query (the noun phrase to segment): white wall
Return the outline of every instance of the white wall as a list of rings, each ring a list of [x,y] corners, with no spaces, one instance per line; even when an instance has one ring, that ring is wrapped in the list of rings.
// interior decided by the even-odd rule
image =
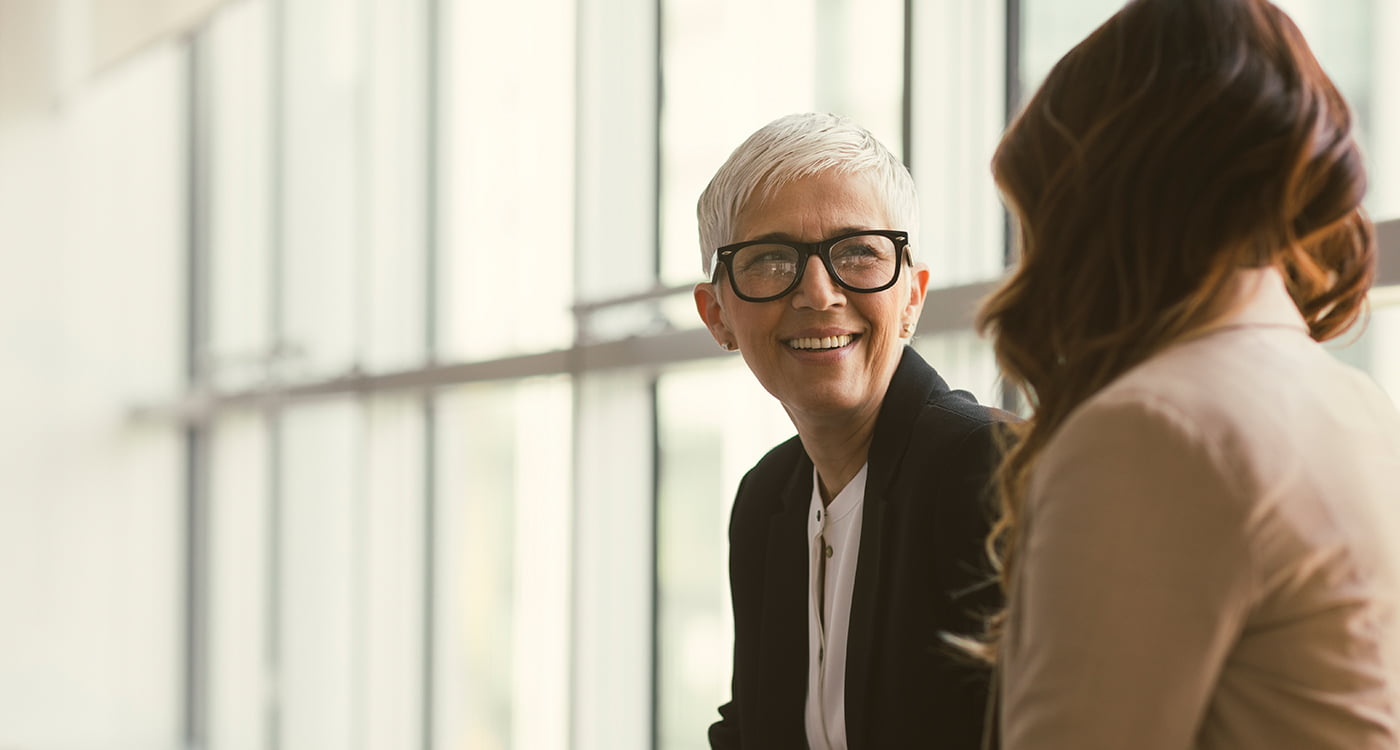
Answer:
[[[171,748],[179,746],[182,654],[181,441],[169,425],[133,425],[126,416],[130,406],[174,396],[182,376],[184,185],[183,57],[176,47],[159,47],[111,71],[72,94],[61,106],[0,114],[0,608],[0,747],[18,750],[107,750]]]

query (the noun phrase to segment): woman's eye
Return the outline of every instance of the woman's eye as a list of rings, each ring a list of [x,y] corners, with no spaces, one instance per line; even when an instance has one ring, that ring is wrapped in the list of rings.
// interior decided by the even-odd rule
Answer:
[[[750,262],[744,267],[743,271],[747,273],[776,274],[787,273],[792,270],[793,264],[787,258],[773,257],[775,258],[761,259]]]
[[[844,245],[832,254],[837,259],[874,257],[880,254],[875,248],[867,244]]]
[[[770,274],[790,273],[795,266],[795,262],[790,251],[785,248],[778,248],[768,249],[756,248],[744,253],[740,256],[739,269],[742,273],[755,274]]]

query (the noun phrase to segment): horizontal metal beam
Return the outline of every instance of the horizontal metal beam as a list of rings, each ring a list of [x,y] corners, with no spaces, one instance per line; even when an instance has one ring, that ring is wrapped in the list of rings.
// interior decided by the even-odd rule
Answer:
[[[385,373],[351,372],[342,376],[301,383],[272,384],[240,391],[194,391],[174,404],[139,407],[130,412],[133,419],[196,423],[206,421],[219,412],[242,409],[272,409],[307,400],[374,393],[427,391],[475,383],[554,375],[591,373],[626,368],[663,368],[670,365],[731,355],[718,348],[706,329],[693,328],[599,343],[581,344],[569,349],[505,357],[484,361],[431,366]],[[934,290],[927,295],[918,330],[922,337],[971,329],[978,306],[1000,283],[1000,279]],[[1400,287],[1400,219],[1376,224],[1380,258],[1376,287]],[[689,293],[689,285],[629,296],[624,301],[654,300],[667,294]],[[587,314],[611,304],[607,301],[577,305],[579,314]]]
[[[1379,287],[1400,286],[1400,218],[1376,223],[1376,236],[1379,253],[1377,276],[1374,286]]]
[[[643,292],[594,301],[586,301],[577,303],[572,306],[572,310],[577,314],[590,314],[599,310],[626,305],[647,302],[654,302],[681,294],[690,295],[694,287],[693,283],[676,286],[659,286]]]
[[[977,308],[1001,283],[1000,279],[985,282],[946,288],[931,291],[926,299],[920,322],[919,331],[926,334],[971,329],[974,323]],[[1375,223],[1378,257],[1377,274],[1373,285],[1376,289],[1400,286],[1400,218]],[[1389,289],[1385,297],[1389,300]]]
[[[926,296],[917,331],[922,335],[933,335],[971,329],[975,321],[976,312],[982,301],[1000,285],[1001,278],[988,281],[940,289],[929,292]]]
[[[338,396],[391,392],[419,392],[474,383],[637,367],[656,367],[725,355],[705,329],[694,329],[581,346],[575,348],[475,362],[440,365],[383,373],[354,372],[330,378],[300,383],[271,384],[238,391],[195,391],[174,404],[136,407],[129,416],[136,421],[167,421],[198,422],[208,420],[215,412],[244,409],[259,410],[279,408],[300,402]]]

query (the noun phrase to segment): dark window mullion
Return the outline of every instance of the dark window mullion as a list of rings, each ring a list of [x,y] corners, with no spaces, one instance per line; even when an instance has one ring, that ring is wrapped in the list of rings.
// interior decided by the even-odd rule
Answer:
[[[430,366],[439,362],[439,294],[438,281],[441,256],[440,206],[442,182],[443,131],[440,120],[443,111],[442,30],[446,28],[442,0],[424,0],[425,89],[423,98],[425,131],[423,161],[424,199],[423,255],[424,341],[425,364]],[[437,596],[438,581],[436,524],[438,511],[437,457],[438,445],[438,400],[432,391],[422,397],[423,419],[423,488],[422,559],[423,571],[421,641],[421,680],[422,702],[419,720],[422,750],[433,750],[436,744]]]
[[[1006,0],[1005,15],[1005,71],[1004,75],[1005,89],[1005,123],[1009,125],[1021,106],[1023,80],[1021,66],[1023,36],[1022,21],[1022,0]],[[1009,212],[1003,208],[1004,223],[1003,266],[1009,268],[1015,261],[1015,232]],[[1019,410],[1021,398],[1018,389],[1002,378],[1000,398],[1002,408],[1014,412]]]
[[[209,215],[208,208],[210,137],[208,86],[209,56],[205,34],[197,31],[183,38],[186,66],[185,95],[185,223],[186,239],[185,320],[185,387],[191,392],[199,392],[209,381]],[[182,732],[186,747],[207,746],[209,678],[208,519],[208,422],[196,421],[187,423],[184,430],[184,533],[182,554],[184,558],[184,628]]]

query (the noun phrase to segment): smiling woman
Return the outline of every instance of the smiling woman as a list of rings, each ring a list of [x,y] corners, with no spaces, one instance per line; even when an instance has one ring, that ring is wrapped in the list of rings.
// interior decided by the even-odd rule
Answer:
[[[950,741],[957,747],[974,747],[980,736],[986,685],[937,646],[939,632],[969,632],[991,599],[966,593],[987,578],[978,538],[987,514],[980,502],[994,458],[996,414],[963,391],[954,391],[907,345],[922,308],[930,271],[910,253],[918,203],[910,173],[869,133],[842,116],[807,114],[783,117],[758,130],[730,156],[699,200],[701,252],[711,279],[693,289],[697,310],[721,348],[738,350],[761,385],[782,404],[799,435],[770,452],[744,479],[735,502],[730,530],[730,565],[735,627],[733,694],[710,733],[712,746],[903,747]]]
[[[727,284],[701,284],[696,287],[697,307],[718,341],[734,344],[763,386],[782,403],[800,431],[815,435],[836,423],[864,425],[867,436],[904,342],[921,308],[928,272],[922,265],[914,266],[901,284],[897,262],[866,293],[856,292],[831,269],[830,248],[822,258],[805,258],[776,289],[743,288],[755,275],[745,266],[736,274],[734,252],[744,253],[744,242],[773,237],[824,245],[858,231],[874,230],[892,222],[878,186],[866,176],[825,173],[801,178],[776,189],[771,196],[741,213],[735,236],[742,242],[722,248],[718,254],[728,271]],[[823,477],[823,491],[838,493],[863,462],[852,456]]]

